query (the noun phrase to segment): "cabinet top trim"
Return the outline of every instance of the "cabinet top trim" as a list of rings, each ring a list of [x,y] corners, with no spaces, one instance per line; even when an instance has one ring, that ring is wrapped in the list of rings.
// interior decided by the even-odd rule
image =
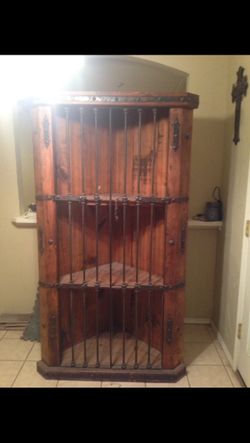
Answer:
[[[34,97],[18,102],[22,105],[30,106],[47,105],[78,105],[111,106],[141,106],[172,107],[197,108],[199,104],[199,96],[191,93],[167,93],[147,92],[143,93],[139,92],[115,92],[111,91],[103,92],[95,92],[91,91],[83,92],[76,92],[68,91],[48,97]]]

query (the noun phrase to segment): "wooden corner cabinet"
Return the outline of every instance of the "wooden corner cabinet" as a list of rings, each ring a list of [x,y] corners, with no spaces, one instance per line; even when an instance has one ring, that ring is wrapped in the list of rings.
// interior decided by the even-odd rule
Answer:
[[[37,366],[39,373],[48,378],[149,381],[176,381],[186,372],[182,359],[183,341],[185,271],[185,247],[188,213],[188,192],[193,109],[198,107],[198,96],[188,93],[174,93],[66,92],[50,100],[32,100],[33,132],[38,234],[41,341],[42,357]]]

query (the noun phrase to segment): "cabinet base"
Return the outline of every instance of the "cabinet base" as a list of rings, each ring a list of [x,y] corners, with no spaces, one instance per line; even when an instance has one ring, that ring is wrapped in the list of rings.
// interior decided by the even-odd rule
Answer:
[[[176,382],[186,374],[186,368],[184,364],[179,365],[173,369],[140,369],[136,370],[132,369],[103,369],[72,367],[49,366],[42,361],[37,361],[37,370],[43,377],[48,379],[87,380],[94,380],[101,381],[99,380],[112,381],[130,381],[135,382],[139,381],[146,382]]]

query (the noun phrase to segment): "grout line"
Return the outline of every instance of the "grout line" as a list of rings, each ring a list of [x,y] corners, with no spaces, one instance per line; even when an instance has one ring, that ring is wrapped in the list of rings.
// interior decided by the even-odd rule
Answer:
[[[33,343],[33,345],[27,355],[25,359],[26,362],[33,349],[35,345],[35,343]]]
[[[213,342],[214,349],[215,347],[216,352],[219,357],[219,358],[222,363],[223,368],[224,366],[223,360],[218,351],[215,345],[214,344]]]
[[[17,374],[12,383],[10,387],[12,387],[13,389],[14,385],[14,384],[20,373],[23,368],[24,364],[25,364],[25,360],[24,360],[22,365],[21,365],[20,369]]]
[[[5,331],[3,335],[0,339],[0,342],[5,336],[7,331]]]
[[[188,375],[188,371],[186,368],[186,375],[188,383],[188,387],[192,388],[191,387],[191,385]]]

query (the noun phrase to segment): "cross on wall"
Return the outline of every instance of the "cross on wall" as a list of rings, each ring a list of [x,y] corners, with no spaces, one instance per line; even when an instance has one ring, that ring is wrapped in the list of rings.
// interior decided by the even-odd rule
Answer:
[[[240,141],[239,133],[240,123],[241,101],[242,103],[243,96],[246,96],[248,86],[247,77],[248,76],[243,76],[244,68],[240,66],[237,72],[237,82],[234,86],[233,84],[231,95],[232,95],[232,103],[236,102],[235,111],[234,132],[234,136],[233,141],[236,146],[239,141]]]

